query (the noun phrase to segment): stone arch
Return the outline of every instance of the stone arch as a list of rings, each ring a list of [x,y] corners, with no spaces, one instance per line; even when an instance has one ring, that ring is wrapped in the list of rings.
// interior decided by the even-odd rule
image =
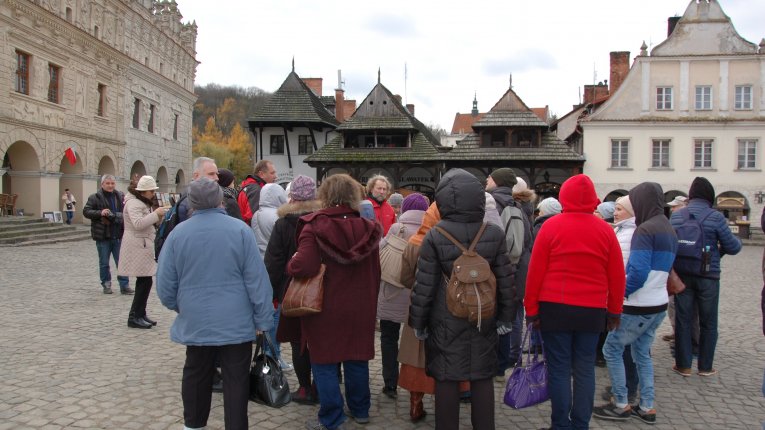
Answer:
[[[175,176],[175,189],[176,193],[180,193],[184,191],[186,186],[185,172],[181,169],[178,169]]]
[[[39,171],[41,166],[43,165],[42,158],[43,151],[38,139],[33,133],[26,129],[22,128],[17,128],[4,135],[0,135],[0,155],[4,159],[15,143],[22,142],[28,145],[32,152],[26,154],[29,155],[34,154],[36,167],[33,169],[18,168],[14,166],[9,167],[14,170],[35,170]]]
[[[628,195],[629,191],[622,189],[616,189],[618,190],[614,190],[609,193],[604,197],[603,202],[605,202],[614,201],[620,197]]]
[[[4,167],[6,167],[6,159],[7,161],[7,167],[9,170],[22,171],[39,171],[41,165],[39,156],[33,145],[28,142],[23,140],[19,140],[10,145],[4,153]]]
[[[112,149],[106,146],[102,146],[96,148],[94,152],[94,157],[93,159],[98,161],[97,169],[98,169],[96,173],[100,175],[108,173],[115,176],[119,176],[118,165],[117,160],[119,159]],[[102,171],[102,165],[105,163],[104,158],[108,158],[109,162],[103,167],[111,167],[109,171]],[[91,169],[97,165],[90,165]]]
[[[484,184],[487,179],[487,175],[482,169],[471,167],[464,167],[463,169],[469,173],[473,174],[476,178],[477,178]],[[442,172],[445,173],[447,172]]]
[[[134,176],[138,176],[139,177],[143,176],[147,174],[147,171],[145,165],[139,160],[135,161],[131,167],[130,174],[128,178],[128,180],[132,180]]]
[[[726,218],[730,221],[735,221],[740,220],[745,216],[749,220],[750,210],[750,206],[747,198],[743,194],[736,191],[727,191],[719,194],[715,197],[714,207],[723,213]]]
[[[159,187],[158,191],[163,192],[169,192],[170,185],[168,177],[167,169],[162,165],[158,170],[155,178]]]
[[[97,172],[99,177],[103,175],[108,174],[115,176],[117,176],[117,173],[114,161],[110,156],[106,155],[101,158],[98,165],[98,170]]]

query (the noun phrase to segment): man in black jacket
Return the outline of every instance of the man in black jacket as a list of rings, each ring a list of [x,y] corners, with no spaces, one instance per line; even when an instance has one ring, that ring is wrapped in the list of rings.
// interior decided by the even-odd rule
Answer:
[[[99,258],[100,279],[104,294],[112,294],[109,255],[113,256],[115,265],[119,265],[119,255],[124,226],[123,221],[123,205],[124,195],[115,189],[116,181],[114,176],[109,174],[101,176],[101,189],[89,197],[83,209],[83,215],[91,221],[91,237],[95,240]],[[121,294],[133,294],[133,290],[129,286],[128,276],[117,276]]]

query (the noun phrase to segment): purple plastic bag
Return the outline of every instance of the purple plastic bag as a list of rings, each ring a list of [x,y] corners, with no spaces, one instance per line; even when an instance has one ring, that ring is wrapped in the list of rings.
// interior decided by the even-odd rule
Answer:
[[[538,404],[543,402],[549,399],[547,380],[547,371],[546,362],[543,355],[541,356],[535,353],[533,359],[531,357],[531,347],[526,343],[533,326],[529,325],[523,340],[522,344],[529,348],[529,352],[525,361],[524,366],[515,368],[507,381],[504,398],[504,403],[512,408],[519,409]]]

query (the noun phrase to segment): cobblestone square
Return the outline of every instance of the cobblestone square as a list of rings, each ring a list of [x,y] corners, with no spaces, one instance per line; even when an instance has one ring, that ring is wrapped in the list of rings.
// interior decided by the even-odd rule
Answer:
[[[0,249],[0,425],[0,429],[183,429],[180,384],[185,347],[170,342],[168,332],[175,314],[162,307],[153,291],[149,303],[148,312],[159,324],[151,330],[128,329],[126,323],[132,296],[102,295],[99,283],[95,243],[86,241],[66,244]],[[760,293],[763,282],[760,269],[762,247],[745,247],[738,256],[724,257],[720,310],[720,334],[715,363],[719,375],[707,378],[674,375],[669,345],[658,337],[671,331],[669,321],[663,322],[653,349],[658,415],[656,429],[759,429],[765,417],[765,401],[761,393],[765,344],[761,330]],[[408,421],[408,394],[400,389],[397,401],[383,397],[378,335],[378,357],[369,364],[372,395],[371,422],[364,429],[434,429],[432,397],[426,396],[425,406],[429,414],[424,421],[415,425]],[[317,407],[291,404],[277,410],[249,403],[250,428],[262,429],[301,429],[305,421],[316,416]],[[549,425],[549,403],[519,411],[501,405],[504,383],[495,382],[497,429],[535,429]],[[223,429],[222,394],[214,394],[208,429]],[[617,428],[634,429],[649,427],[638,420],[620,423],[591,420],[593,429]],[[608,380],[606,369],[597,368],[597,399]],[[461,428],[470,429],[469,405],[461,405]],[[290,361],[290,347],[283,345],[285,360]],[[294,374],[290,374],[290,383],[298,386]]]

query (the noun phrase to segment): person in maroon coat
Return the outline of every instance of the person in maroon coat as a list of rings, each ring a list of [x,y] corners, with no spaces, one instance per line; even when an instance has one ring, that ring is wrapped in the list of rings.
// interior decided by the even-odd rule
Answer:
[[[318,198],[322,203],[323,209],[301,217],[297,227],[298,247],[287,266],[287,274],[294,277],[309,277],[318,274],[321,263],[325,264],[323,307],[322,312],[301,318],[302,344],[310,347],[312,369],[320,400],[318,420],[307,422],[307,429],[333,429],[342,428],[345,417],[343,410],[344,403],[338,380],[338,363],[343,363],[346,400],[350,415],[357,423],[369,422],[370,394],[368,361],[374,358],[375,319],[380,281],[379,242],[383,234],[379,223],[359,217],[358,206],[362,198],[357,182],[347,174],[332,175],[324,181],[318,191]]]

